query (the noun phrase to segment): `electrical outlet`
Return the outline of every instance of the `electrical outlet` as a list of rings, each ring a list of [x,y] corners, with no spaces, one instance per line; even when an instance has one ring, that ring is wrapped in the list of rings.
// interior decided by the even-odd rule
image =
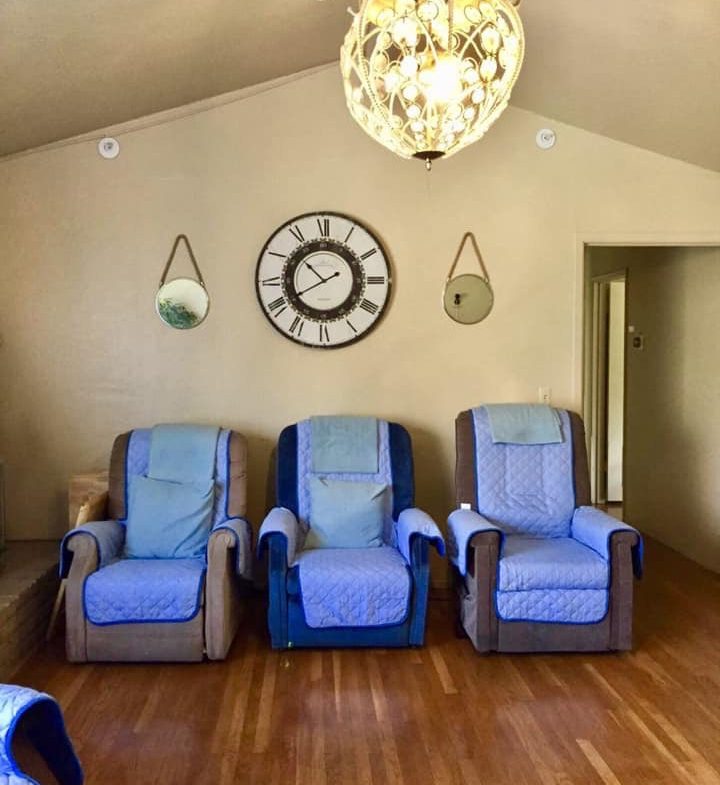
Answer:
[[[538,387],[538,402],[547,405],[551,405],[552,399],[552,392],[550,387]]]

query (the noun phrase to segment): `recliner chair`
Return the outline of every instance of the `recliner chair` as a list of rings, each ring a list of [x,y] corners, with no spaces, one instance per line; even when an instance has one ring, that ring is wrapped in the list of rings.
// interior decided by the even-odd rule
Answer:
[[[636,530],[590,505],[590,489],[583,422],[576,413],[556,409],[562,438],[561,443],[535,444],[494,443],[486,407],[461,412],[456,419],[456,500],[458,508],[449,516],[449,551],[456,572],[461,624],[477,650],[515,652],[625,650],[632,648],[633,570],[639,578],[642,567],[642,539]]]
[[[444,553],[444,542],[436,524],[423,512],[414,507],[413,463],[410,438],[403,426],[369,418],[329,418],[306,420],[286,428],[280,434],[276,456],[276,506],[266,518],[259,533],[259,554],[268,553],[269,587],[268,621],[273,649],[306,646],[418,646],[423,644],[429,584],[429,545]],[[370,533],[364,514],[374,505],[381,505],[381,528]],[[337,522],[339,531],[334,533],[344,547],[322,547],[322,539]],[[324,431],[331,444],[329,456],[319,456],[319,434]],[[362,440],[366,441],[360,463],[353,464],[353,452]],[[364,420],[353,437],[354,419]]]
[[[252,578],[251,528],[245,519],[247,447],[243,435],[223,428],[218,433],[208,477],[212,482],[208,504],[212,509],[207,531],[201,531],[200,554],[195,558],[126,558],[126,530],[131,480],[148,476],[153,429],[137,429],[116,437],[111,455],[105,520],[88,523],[67,533],[61,547],[61,577],[67,578],[66,607],[66,652],[70,661],[200,661],[205,655],[212,660],[224,659],[239,625],[241,593],[240,580]],[[183,451],[182,430],[178,450]]]

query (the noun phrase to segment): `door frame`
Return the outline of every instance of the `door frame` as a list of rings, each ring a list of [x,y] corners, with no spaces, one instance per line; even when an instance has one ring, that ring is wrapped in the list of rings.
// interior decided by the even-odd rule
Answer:
[[[599,246],[625,248],[640,247],[720,247],[720,231],[709,232],[627,233],[608,232],[592,233],[575,233],[575,301],[574,318],[572,394],[576,409],[581,412],[586,424],[586,447],[591,455],[592,421],[591,390],[592,380],[587,377],[587,370],[590,366],[588,355],[591,350],[591,315],[586,307],[586,289],[588,281],[586,260],[589,247]],[[626,328],[629,299],[629,292],[626,288]],[[622,451],[626,450],[626,440]],[[623,459],[623,470],[626,463]]]
[[[591,290],[590,339],[590,351],[587,357],[589,365],[585,372],[590,383],[589,398],[589,410],[586,421],[588,428],[590,481],[591,479],[591,500],[593,504],[607,502],[608,441],[607,436],[608,424],[609,338],[610,306],[610,284],[621,280],[627,287],[628,271],[625,267],[615,271],[589,278]],[[624,334],[627,326],[627,296],[625,305]],[[625,407],[625,386],[623,382],[623,423]],[[623,366],[626,367],[626,351],[623,351]]]

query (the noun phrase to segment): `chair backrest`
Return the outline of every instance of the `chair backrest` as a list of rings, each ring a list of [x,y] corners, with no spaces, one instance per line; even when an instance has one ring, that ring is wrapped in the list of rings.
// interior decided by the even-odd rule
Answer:
[[[541,537],[568,537],[575,507],[589,504],[590,490],[584,429],[581,418],[573,412],[559,410],[563,440],[560,444],[531,445],[497,444],[493,443],[486,409],[481,407],[460,413],[456,419],[456,505],[466,503],[509,533],[522,534]]]
[[[385,541],[391,544],[393,534],[392,519],[396,520],[401,511],[414,505],[413,463],[411,441],[408,432],[399,424],[378,420],[378,472],[374,474],[338,472],[314,473],[312,465],[312,429],[310,420],[305,420],[289,426],[281,432],[278,443],[276,471],[276,499],[278,505],[291,510],[306,529],[309,524],[309,477],[320,476],[347,481],[384,483],[389,487],[388,506],[386,513]]]
[[[217,443],[215,466],[215,481],[216,493],[213,514],[213,524],[234,517],[243,517],[246,512],[246,488],[247,450],[245,438],[237,432],[222,428]],[[149,461],[151,428],[133,430],[116,437],[111,454],[109,474],[108,511],[110,518],[124,521],[127,516],[127,496],[129,479],[135,475],[146,475]]]

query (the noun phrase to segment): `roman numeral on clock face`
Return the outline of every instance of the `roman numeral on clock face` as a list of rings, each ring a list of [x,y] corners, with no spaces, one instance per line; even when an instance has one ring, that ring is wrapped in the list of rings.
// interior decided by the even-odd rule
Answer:
[[[300,228],[296,223],[296,225],[289,227],[289,231],[298,242],[304,242],[305,238]]]
[[[357,334],[357,330],[354,326],[350,321],[351,320],[346,320],[346,323],[347,325],[354,334]]]
[[[268,310],[273,313],[276,318],[286,309],[286,302],[285,298],[281,296],[267,305]]]
[[[327,343],[330,341],[328,329],[327,325],[323,324],[319,324],[319,343]]]
[[[321,237],[330,237],[330,219],[326,217],[323,218],[318,218],[317,221],[319,231]]]
[[[367,276],[366,280],[368,285],[384,285],[386,280],[384,276]]]
[[[360,304],[360,308],[373,315],[377,313],[379,308],[378,305],[371,301],[366,299],[363,299]]]
[[[276,276],[271,278],[263,279],[261,283],[264,286],[274,286],[278,287],[281,285],[281,281],[280,276]]]
[[[376,253],[377,253],[377,248],[373,248],[371,249],[360,256],[360,259],[364,261],[371,257]]]
[[[299,337],[301,337],[305,322],[300,316],[296,316],[289,328],[290,333],[295,334]]]

